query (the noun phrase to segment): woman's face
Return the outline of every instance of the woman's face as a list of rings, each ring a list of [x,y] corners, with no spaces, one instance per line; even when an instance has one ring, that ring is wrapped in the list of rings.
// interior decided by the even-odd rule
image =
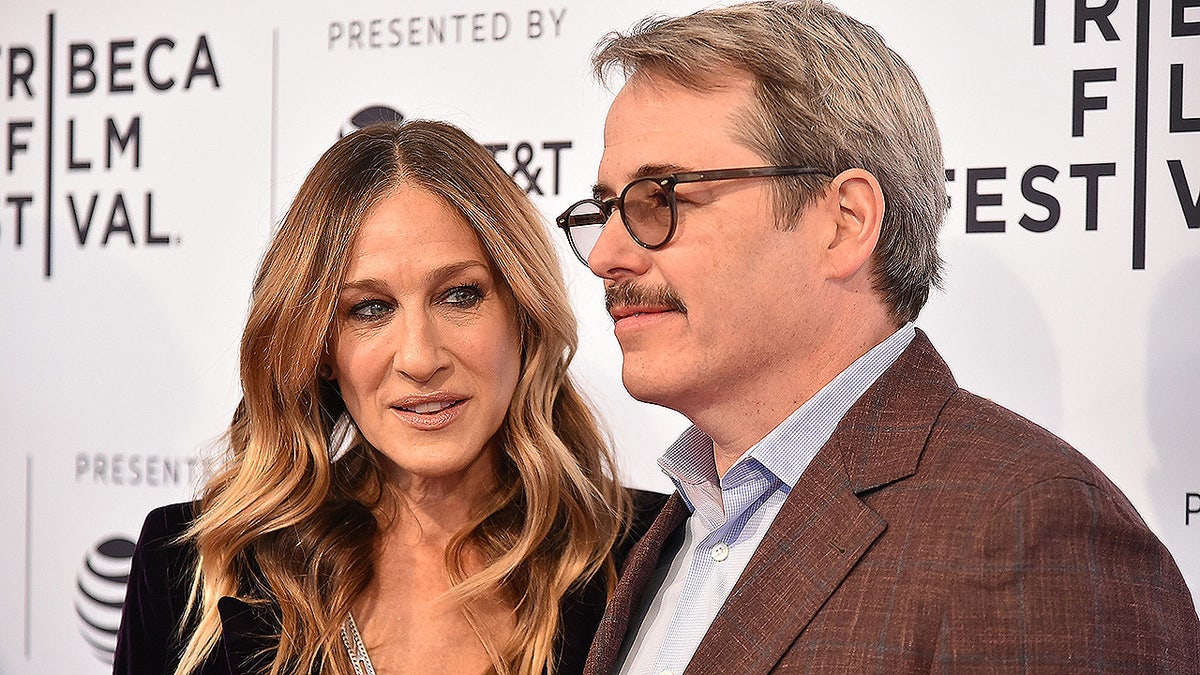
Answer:
[[[513,298],[501,279],[497,277],[476,234],[466,220],[442,198],[422,189],[402,186],[369,212],[357,237],[339,298],[331,350],[331,367],[348,410],[366,439],[395,465],[402,479],[457,479],[474,472],[491,471],[489,442],[502,424],[520,374],[521,349]]]

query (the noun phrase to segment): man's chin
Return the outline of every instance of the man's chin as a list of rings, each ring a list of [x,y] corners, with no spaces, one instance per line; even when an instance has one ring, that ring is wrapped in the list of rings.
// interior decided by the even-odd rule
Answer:
[[[677,400],[680,393],[676,384],[677,378],[671,376],[671,369],[630,368],[628,358],[622,374],[622,381],[628,393],[635,399],[642,402],[673,408],[671,403]]]

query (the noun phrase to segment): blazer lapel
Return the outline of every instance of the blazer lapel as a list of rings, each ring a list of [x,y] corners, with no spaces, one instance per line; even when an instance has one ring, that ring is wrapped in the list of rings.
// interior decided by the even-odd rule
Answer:
[[[804,498],[789,497],[693,656],[686,674],[725,673],[730,664],[737,664],[738,674],[767,673],[880,534],[886,529],[886,523],[855,496],[840,465],[827,453],[822,452],[814,459],[791,493]]]
[[[591,646],[584,673],[588,675],[608,675],[613,669],[627,631],[631,615],[640,602],[646,586],[657,565],[666,540],[690,516],[690,511],[678,493],[671,495],[646,534],[632,549],[618,583],[614,590]]]
[[[847,413],[831,437],[800,478],[695,653],[686,671],[688,675],[727,673],[730,664],[737,664],[738,674],[768,673],[884,530],[888,524],[861,500],[857,494],[915,474],[936,416],[956,387],[949,370],[920,330],[911,345]]]
[[[252,605],[236,598],[225,596],[218,601],[218,610],[221,618],[223,647],[229,675],[246,675],[267,672],[273,659],[278,638],[278,622],[273,605]]]

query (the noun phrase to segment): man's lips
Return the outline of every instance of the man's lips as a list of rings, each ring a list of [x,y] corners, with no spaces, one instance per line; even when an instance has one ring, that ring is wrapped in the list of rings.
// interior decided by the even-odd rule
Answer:
[[[670,312],[676,312],[687,315],[686,306],[675,292],[667,286],[639,286],[627,280],[605,287],[605,305],[611,317],[617,322],[642,315],[659,315]]]
[[[683,312],[673,307],[658,305],[615,305],[609,308],[610,315],[614,322],[614,333],[624,346],[625,341],[646,330],[650,330],[669,321],[674,317],[684,316]]]
[[[624,319],[650,314],[657,314],[668,312],[677,311],[675,308],[666,306],[628,305],[618,305],[609,307],[609,314],[615,322],[619,322]]]

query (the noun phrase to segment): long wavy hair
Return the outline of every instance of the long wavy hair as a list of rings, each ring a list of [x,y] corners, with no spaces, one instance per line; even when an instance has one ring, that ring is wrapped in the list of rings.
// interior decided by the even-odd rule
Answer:
[[[381,460],[360,434],[335,462],[329,456],[334,423],[346,410],[336,387],[319,375],[334,324],[336,303],[358,228],[374,206],[401,185],[423,188],[445,199],[470,223],[515,300],[522,347],[521,376],[496,440],[502,450],[495,490],[475,520],[452,540],[445,557],[451,592],[474,626],[479,619],[474,601],[499,594],[514,601],[515,633],[502,645],[483,638],[495,672],[532,675],[553,671],[561,600],[600,574],[611,589],[616,575],[610,552],[630,518],[629,497],[616,481],[612,459],[590,411],[566,371],[577,346],[576,328],[556,256],[536,209],[487,152],[461,130],[445,123],[417,121],[370,126],[343,138],[324,153],[305,180],[270,245],[256,278],[241,347],[240,372],[243,395],[228,431],[229,457],[203,488],[196,520],[185,538],[198,549],[184,653],[176,675],[195,673],[213,650],[221,633],[217,602],[223,595],[279,607],[279,636],[270,675],[315,672],[352,673],[340,639],[340,625],[373,576],[381,525],[376,518],[384,481]],[[483,560],[483,568],[468,572],[468,561]]]

